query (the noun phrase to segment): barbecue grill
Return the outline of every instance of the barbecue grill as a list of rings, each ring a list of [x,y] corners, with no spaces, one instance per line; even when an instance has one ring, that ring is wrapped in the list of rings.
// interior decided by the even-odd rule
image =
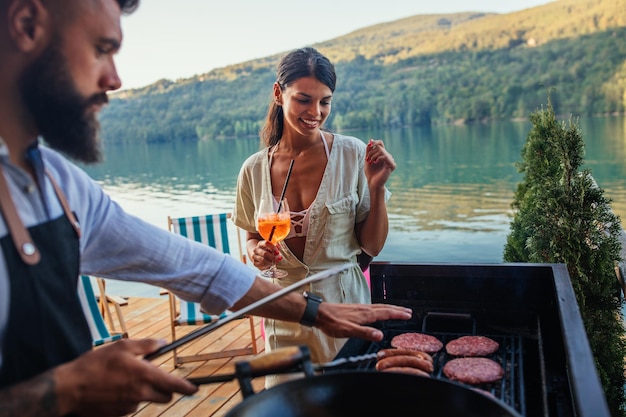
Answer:
[[[370,266],[372,302],[390,303],[410,307],[414,313],[410,321],[389,321],[374,323],[385,335],[381,342],[369,342],[359,339],[349,339],[335,359],[372,353],[389,346],[394,335],[407,332],[422,332],[438,337],[443,343],[463,335],[481,335],[490,337],[500,343],[499,351],[490,357],[502,365],[505,371],[504,379],[496,383],[477,387],[489,392],[525,417],[553,416],[606,417],[610,416],[566,267],[562,264],[422,264],[373,262]],[[450,358],[443,349],[433,355],[435,366],[433,378],[446,379],[442,371],[443,366]],[[350,369],[372,369],[375,362],[346,365]]]

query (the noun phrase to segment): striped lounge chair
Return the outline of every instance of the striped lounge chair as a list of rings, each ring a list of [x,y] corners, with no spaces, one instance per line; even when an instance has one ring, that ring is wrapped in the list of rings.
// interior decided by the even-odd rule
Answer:
[[[77,290],[79,299],[89,326],[92,337],[92,346],[98,346],[127,337],[128,335],[124,321],[119,310],[117,312],[120,326],[123,330],[117,333],[114,328],[110,329],[106,324],[104,318],[105,311],[95,294],[92,281],[92,277],[85,275],[80,275],[79,277]],[[101,290],[100,300],[106,303],[106,299]],[[94,278],[98,280],[101,278]]]
[[[168,215],[168,230],[207,245],[228,254],[232,254],[230,248],[227,223],[231,213],[221,213],[200,216],[173,218]],[[171,329],[172,340],[176,340],[176,329],[181,326],[191,326],[204,325],[226,316],[227,311],[218,316],[205,314],[201,311],[199,303],[187,302],[180,299],[170,292],[164,291],[161,293],[167,293],[170,301]],[[212,352],[181,355],[177,350],[173,351],[174,366],[177,367],[183,363],[229,357],[248,355],[258,353],[256,341],[255,327],[253,317],[248,315],[241,318],[249,320],[251,345],[244,348],[235,348]],[[241,237],[238,229],[237,238],[239,255],[242,262],[246,263],[246,257],[242,249]],[[213,331],[221,331],[224,329],[217,329]]]

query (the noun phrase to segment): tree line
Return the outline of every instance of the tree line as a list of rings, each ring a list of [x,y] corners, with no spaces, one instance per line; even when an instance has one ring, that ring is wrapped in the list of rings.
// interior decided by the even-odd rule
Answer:
[[[553,107],[557,114],[583,116],[624,113],[626,105],[626,43],[622,41],[626,34],[626,27],[610,27],[592,33],[570,37],[558,37],[536,45],[520,33],[510,34],[507,46],[495,48],[476,48],[461,42],[456,48],[434,53],[423,53],[401,58],[409,46],[396,48],[396,59],[387,59],[394,54],[388,50],[385,57],[359,54],[350,59],[340,58],[336,41],[315,46],[323,53],[336,56],[335,64],[338,78],[331,115],[327,123],[328,128],[335,131],[374,129],[458,123],[477,123],[515,119],[526,119],[543,104],[547,89],[553,90]],[[275,76],[275,67],[279,57],[274,56],[233,66],[177,82],[163,80],[145,88],[114,95],[100,117],[104,140],[112,142],[137,141],[148,143],[229,138],[256,135],[263,124]],[[440,23],[442,33],[449,33],[450,20]],[[462,23],[477,23],[468,15],[463,15]]]

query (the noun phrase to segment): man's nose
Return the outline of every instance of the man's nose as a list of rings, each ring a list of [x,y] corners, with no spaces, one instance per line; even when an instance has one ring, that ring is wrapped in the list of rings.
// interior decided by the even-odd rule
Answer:
[[[100,87],[106,91],[110,91],[115,90],[121,88],[122,83],[114,63],[111,61],[110,67],[107,70],[103,75],[100,80]]]

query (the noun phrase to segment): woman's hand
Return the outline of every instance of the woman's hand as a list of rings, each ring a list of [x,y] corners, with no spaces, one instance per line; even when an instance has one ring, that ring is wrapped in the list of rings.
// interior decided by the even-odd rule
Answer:
[[[377,188],[385,185],[390,175],[396,169],[396,164],[392,156],[385,148],[382,140],[378,140],[370,139],[370,140],[366,148],[366,161],[364,170],[370,188]]]
[[[370,211],[365,221],[358,223],[355,227],[355,231],[360,244],[363,250],[372,256],[377,256],[382,249],[387,238],[388,232],[388,218],[386,206],[386,194],[385,185],[391,174],[396,169],[396,164],[390,153],[386,150],[382,141],[370,139],[366,149],[364,171],[368,185],[370,196]]]
[[[276,263],[282,260],[282,256],[276,246],[265,240],[259,240],[249,256],[254,266],[260,270],[264,270],[270,267],[275,260]]]

